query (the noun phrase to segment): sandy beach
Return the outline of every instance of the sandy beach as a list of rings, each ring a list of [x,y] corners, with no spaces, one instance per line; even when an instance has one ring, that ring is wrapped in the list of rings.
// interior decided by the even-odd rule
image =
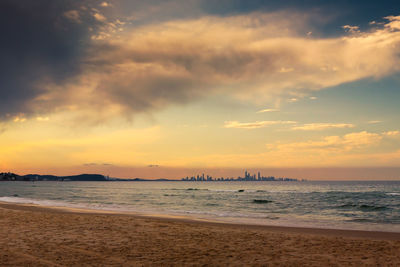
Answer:
[[[331,230],[302,228],[274,227],[243,225],[234,225],[175,218],[145,217],[136,215],[67,210],[34,206],[0,203],[0,266],[172,266],[188,265],[193,266],[241,266],[245,265],[252,266],[278,265],[289,266],[400,266],[400,233]]]

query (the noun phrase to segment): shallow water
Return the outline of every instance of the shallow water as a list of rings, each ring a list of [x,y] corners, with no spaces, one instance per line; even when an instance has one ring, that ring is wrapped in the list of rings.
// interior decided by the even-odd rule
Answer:
[[[197,218],[228,222],[267,225],[294,226],[341,229],[351,229],[385,231],[400,232],[400,181],[368,182],[324,182],[320,181],[296,182],[273,182],[269,181],[243,182],[193,182],[187,181],[169,182],[41,182],[0,182],[0,201],[19,203],[31,203],[40,205],[96,209],[116,211],[129,211],[154,214],[181,215]]]

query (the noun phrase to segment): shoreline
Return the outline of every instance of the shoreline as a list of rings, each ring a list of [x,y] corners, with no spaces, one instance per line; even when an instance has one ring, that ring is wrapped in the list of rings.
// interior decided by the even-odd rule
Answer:
[[[155,220],[169,222],[181,222],[191,224],[202,224],[212,226],[216,226],[236,228],[252,230],[259,230],[275,232],[306,234],[328,236],[351,238],[357,238],[379,240],[400,240],[400,233],[394,232],[359,230],[341,229],[306,227],[278,226],[274,225],[268,225],[246,224],[232,222],[228,222],[184,216],[160,214],[149,214],[137,212],[129,212],[113,211],[90,209],[64,207],[50,206],[44,206],[33,204],[12,203],[0,201],[0,208],[14,210],[19,210],[37,212],[64,213],[94,215],[130,216],[136,218],[152,219]]]

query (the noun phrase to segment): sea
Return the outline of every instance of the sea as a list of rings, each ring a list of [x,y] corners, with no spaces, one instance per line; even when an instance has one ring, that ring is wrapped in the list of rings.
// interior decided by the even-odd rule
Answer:
[[[0,183],[0,201],[4,202],[32,204],[43,206],[50,206],[133,213],[145,215],[176,216],[198,220],[204,220],[227,223],[340,229],[394,232],[400,232],[400,181],[309,181],[295,182],[273,181],[215,181],[211,182],[181,181],[146,181],[126,182],[114,181],[96,182],[50,181],[28,182],[6,181]]]

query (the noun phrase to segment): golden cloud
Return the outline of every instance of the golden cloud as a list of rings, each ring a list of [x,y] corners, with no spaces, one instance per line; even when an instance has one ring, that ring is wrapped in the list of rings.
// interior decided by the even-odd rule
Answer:
[[[388,131],[383,134],[389,137],[395,137],[400,136],[400,131]]]
[[[297,122],[293,121],[262,121],[250,122],[246,123],[235,121],[226,121],[224,125],[224,128],[232,128],[251,129],[262,128],[273,125],[286,124],[293,124]]]
[[[297,16],[290,20],[278,14],[255,14],[226,17],[205,17],[194,20],[183,20],[143,26],[115,33],[105,34],[100,38],[94,38],[92,50],[83,67],[85,74],[55,88],[55,85],[47,85],[48,91],[35,99],[33,105],[38,109],[56,105],[58,109],[74,105],[109,114],[132,114],[160,109],[171,104],[186,103],[196,100],[204,96],[217,93],[229,96],[261,103],[282,97],[294,100],[309,92],[369,77],[379,78],[400,70],[398,62],[400,35],[397,25],[400,21],[400,17],[388,17],[389,22],[378,29],[337,38],[316,39],[303,34],[306,23],[305,17]]]
[[[295,126],[291,128],[294,130],[321,130],[337,128],[353,128],[354,126],[353,124],[343,123],[312,123],[308,124],[305,124],[301,126]]]
[[[278,109],[273,109],[269,108],[267,109],[263,109],[256,112],[258,113],[273,112],[277,112],[280,110]]]
[[[343,136],[329,136],[325,137],[321,140],[317,141],[295,142],[291,143],[281,143],[267,144],[267,148],[273,151],[306,151],[341,152],[350,151],[359,148],[367,147],[378,144],[386,134],[371,133],[364,131],[360,132],[350,133]]]

